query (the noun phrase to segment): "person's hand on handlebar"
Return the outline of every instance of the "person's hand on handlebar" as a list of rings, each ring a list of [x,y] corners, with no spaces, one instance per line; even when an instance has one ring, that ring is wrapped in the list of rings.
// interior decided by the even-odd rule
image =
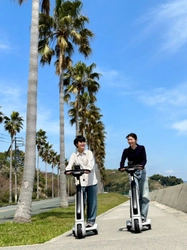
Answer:
[[[122,172],[126,171],[126,168],[128,169],[128,167],[124,167],[120,167],[118,170]],[[144,166],[142,165],[138,165],[137,168],[139,170],[143,170],[144,168]],[[130,167],[130,166],[129,165],[129,167]]]
[[[89,170],[79,169],[82,171],[83,170],[84,172],[84,174],[89,174],[90,172],[90,170]],[[67,170],[66,172],[65,170],[65,174],[68,175],[72,174],[72,172]]]
[[[68,175],[72,173],[70,171],[66,171],[65,174]]]
[[[138,168],[139,170],[143,170],[144,169],[143,165],[139,165]]]
[[[84,171],[85,174],[89,174],[91,172],[87,170]]]
[[[120,167],[118,170],[122,172],[124,172],[126,170],[125,167]]]

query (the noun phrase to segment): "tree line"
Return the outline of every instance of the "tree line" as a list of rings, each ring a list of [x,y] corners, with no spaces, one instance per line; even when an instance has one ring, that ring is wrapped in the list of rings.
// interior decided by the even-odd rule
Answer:
[[[128,174],[124,172],[125,173],[122,173],[115,169],[111,170],[110,169],[106,169],[106,177],[104,181],[104,188],[105,192],[117,192],[123,194],[128,194],[129,192],[129,181]],[[183,183],[183,180],[174,176],[163,176],[159,174],[155,174],[149,177],[149,187],[150,191],[161,189],[166,187],[181,184]]]
[[[51,157],[55,151],[54,152],[52,148],[49,152],[47,161],[45,161],[45,166],[43,170],[37,166],[35,173],[33,192],[32,196],[32,200],[37,200],[41,199],[59,197],[59,193],[60,189],[59,184],[59,170],[58,166],[59,162],[59,157],[58,153],[55,157]],[[17,204],[17,198],[19,194],[20,189],[22,180],[24,165],[25,152],[20,149],[22,148],[12,149],[12,171],[13,169],[12,176],[12,203]],[[3,165],[0,170],[0,181],[1,185],[0,194],[0,206],[9,203],[10,197],[9,187],[10,175],[10,159],[9,154],[7,158],[7,152],[0,152],[0,161]],[[43,160],[44,155],[40,155],[40,165]],[[71,179],[71,192],[72,194],[72,188],[74,183]],[[68,189],[70,185],[67,183],[67,192],[69,196]],[[56,171],[53,170],[56,168]],[[46,154],[46,149],[45,152]]]
[[[159,174],[155,174],[151,176],[150,179],[153,180],[157,181],[163,186],[173,186],[183,183],[183,180],[180,178],[178,178],[174,176],[163,176]]]

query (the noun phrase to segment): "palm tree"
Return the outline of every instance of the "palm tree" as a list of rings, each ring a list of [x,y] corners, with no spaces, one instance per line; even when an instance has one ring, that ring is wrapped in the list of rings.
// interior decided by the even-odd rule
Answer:
[[[86,131],[88,143],[90,149],[92,150],[95,157],[96,173],[96,174],[98,181],[98,192],[102,192],[104,191],[103,182],[105,174],[104,160],[105,158],[105,134],[106,134],[104,125],[101,120],[96,120],[94,123],[90,122],[90,126],[87,126],[86,130],[88,129],[87,133]],[[90,132],[90,133],[88,132],[89,130]]]
[[[4,114],[0,111],[0,123],[2,123],[4,118]],[[1,105],[0,107],[1,109]]]
[[[19,112],[17,112],[13,111],[10,116],[10,118],[6,116],[4,116],[4,126],[5,130],[9,133],[11,138],[10,155],[10,173],[9,190],[9,203],[12,203],[12,145],[14,141],[14,138],[17,132],[19,133],[20,131],[23,127],[23,121],[24,121],[22,117],[20,117]]]
[[[54,198],[54,168],[57,164],[58,166],[58,157],[57,152],[56,152],[53,150],[51,150],[50,153],[50,161],[52,169],[52,198]]]
[[[39,170],[40,172],[39,167],[39,157],[42,156],[42,152],[45,144],[46,142],[47,137],[46,135],[46,131],[43,131],[41,128],[36,134],[36,140],[37,156],[37,199],[39,199]]]
[[[80,103],[79,98],[80,100],[80,95],[83,95],[86,90],[89,93],[90,101],[94,101],[96,100],[95,95],[98,91],[100,86],[98,82],[95,80],[99,80],[100,74],[96,72],[93,72],[93,70],[96,66],[97,65],[93,62],[90,66],[86,66],[86,64],[80,61],[76,63],[74,67],[69,67],[67,71],[64,75],[64,84],[66,87],[65,92],[65,96],[64,98],[66,102],[68,102],[70,97],[70,93],[71,95],[72,93],[76,95],[75,100],[76,98],[76,135],[78,135],[79,131],[79,115]]]
[[[86,58],[91,52],[91,49],[89,39],[93,37],[93,33],[89,30],[85,28],[85,23],[89,22],[88,17],[81,15],[82,3],[80,0],[70,1],[56,0],[56,4],[53,17],[51,15],[50,17],[45,14],[40,14],[39,29],[39,51],[41,55],[41,62],[43,66],[46,63],[50,64],[53,56],[56,56],[57,59],[55,63],[56,69],[56,74],[59,75],[59,89],[60,111],[60,207],[67,207],[68,205],[66,190],[66,178],[64,174],[65,166],[65,157],[64,134],[64,94],[63,71],[70,65],[71,61],[71,57],[74,51],[74,45],[77,45],[79,52],[83,54]]]
[[[46,192],[48,188],[48,184],[47,171],[47,166],[50,162],[50,152],[52,149],[52,144],[50,145],[48,141],[47,143],[45,143],[43,148],[42,155],[42,159],[45,163],[45,190]]]
[[[32,16],[31,25],[30,48],[29,75],[28,84],[28,93],[26,119],[26,140],[25,155],[24,170],[22,184],[19,198],[18,202],[18,206],[14,216],[14,222],[30,222],[31,218],[31,213],[32,197],[34,181],[35,174],[36,160],[36,131],[37,109],[37,93],[38,71],[38,36],[39,30],[38,32],[39,16],[39,0],[32,0]],[[50,0],[42,0],[42,11],[49,15],[50,5]],[[21,5],[23,2],[23,0],[19,0],[18,3]]]
[[[93,153],[95,157],[96,167],[96,171],[97,177],[99,182],[98,189],[102,191],[103,187],[101,179],[104,179],[104,169],[105,147],[105,143],[104,145],[105,137],[105,130],[104,125],[101,120],[102,114],[101,116],[100,109],[96,107],[93,101],[93,98],[90,98],[89,94],[85,91],[84,94],[80,96],[79,100],[80,104],[79,113],[80,120],[79,121],[79,134],[83,135],[86,137],[88,148],[93,151]],[[76,121],[76,111],[77,103],[76,101],[74,102],[70,102],[71,107],[72,107],[68,112],[68,113],[71,118],[70,122],[72,126]]]

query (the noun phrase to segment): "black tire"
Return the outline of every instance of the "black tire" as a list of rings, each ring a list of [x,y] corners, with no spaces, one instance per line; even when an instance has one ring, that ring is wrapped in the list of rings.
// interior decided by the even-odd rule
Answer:
[[[98,235],[98,230],[94,229],[96,230],[93,230],[93,233],[96,235]]]
[[[149,224],[148,227],[149,230],[151,230],[151,224]]]
[[[82,227],[81,223],[80,225],[79,223],[77,226],[77,238],[79,239],[83,238]]]
[[[127,226],[127,230],[130,231],[131,227],[132,226]]]
[[[135,233],[140,233],[141,229],[140,231],[140,227],[138,219],[135,219],[134,221]]]

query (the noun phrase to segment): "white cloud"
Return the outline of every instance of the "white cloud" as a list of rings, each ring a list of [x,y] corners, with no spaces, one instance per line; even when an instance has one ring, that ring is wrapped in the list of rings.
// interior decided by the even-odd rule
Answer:
[[[179,134],[183,134],[187,135],[187,83],[184,83],[179,85],[169,89],[170,88],[157,88],[150,90],[146,90],[126,92],[123,94],[134,96],[134,98],[139,99],[142,103],[148,107],[152,108],[156,111],[160,121],[164,124],[165,127],[176,130]]]
[[[173,108],[174,107],[179,108],[177,107],[182,107],[186,108],[187,102],[187,83],[184,83],[170,89],[163,88],[159,88],[151,90],[145,91],[141,91],[137,93],[138,98],[144,103],[149,106],[154,106],[158,107],[162,106],[167,107],[172,110],[171,107]]]
[[[117,88],[122,87],[128,87],[129,85],[130,80],[125,77],[124,78],[124,74],[114,69],[108,70],[99,70],[99,68],[97,72],[101,73],[102,77],[101,75],[100,82],[104,81],[103,82],[102,87],[108,86],[107,87],[113,87]]]
[[[0,52],[9,52],[11,49],[9,36],[5,30],[1,29],[1,26],[0,28]]]
[[[59,130],[60,123],[59,125],[59,119],[55,120],[54,119],[51,114],[51,111],[49,110],[40,110],[42,109],[38,110],[37,121],[37,130],[41,129],[47,132],[47,134],[59,135],[60,131]],[[70,125],[69,121],[65,120],[64,122],[65,126],[64,125],[65,134],[69,136],[74,136],[75,134],[75,127]]]
[[[187,1],[185,0],[174,0],[165,4],[161,4],[149,11],[149,12],[144,18],[144,22],[145,20],[147,24],[148,22],[146,29],[145,27],[144,33],[154,33],[159,37],[161,38],[161,51],[175,52],[187,43]]]
[[[172,170],[166,170],[165,173],[169,174],[173,174],[175,172]]]
[[[11,49],[10,46],[0,41],[0,50],[1,50],[5,51],[6,49],[6,51]]]
[[[19,112],[21,116],[25,116],[26,100],[25,94],[25,90],[18,85],[16,81],[12,82],[2,81],[1,79],[0,84],[1,94],[0,105],[1,106],[2,106],[1,110],[4,114],[5,115],[9,116],[12,112],[13,111],[17,111]]]
[[[176,129],[179,133],[183,134],[187,134],[187,120],[182,120],[184,121],[177,122],[173,124],[172,123],[172,128]]]

